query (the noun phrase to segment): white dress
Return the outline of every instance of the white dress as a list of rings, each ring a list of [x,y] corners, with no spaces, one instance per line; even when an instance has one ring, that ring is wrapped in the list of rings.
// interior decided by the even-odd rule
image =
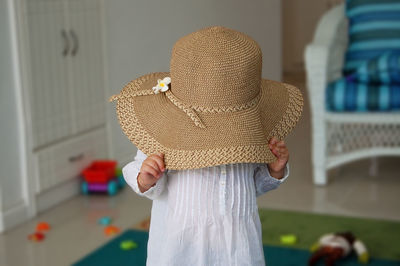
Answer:
[[[153,200],[147,254],[147,265],[151,266],[214,265],[222,266],[265,265],[262,241],[262,233],[256,197],[270,190],[277,188],[289,175],[289,167],[286,165],[284,178],[280,180],[270,176],[267,165],[258,163],[247,163],[229,164],[197,169],[181,170],[167,170],[154,186],[144,193],[140,192],[137,182],[137,176],[140,170],[142,163],[147,157],[142,151],[138,150],[135,160],[127,164],[123,169],[124,178],[137,194]]]

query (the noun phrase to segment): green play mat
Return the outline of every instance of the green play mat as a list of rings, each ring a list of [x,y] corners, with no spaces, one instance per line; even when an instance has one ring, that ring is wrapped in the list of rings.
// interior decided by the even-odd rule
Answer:
[[[272,266],[299,266],[306,265],[310,254],[308,250],[310,245],[322,235],[329,232],[346,231],[351,231],[365,243],[370,252],[372,258],[368,266],[400,266],[400,223],[398,222],[337,216],[265,209],[259,209],[262,226],[264,249],[267,265]],[[138,266],[145,265],[148,234],[148,231],[134,230],[127,230],[75,263],[74,266],[120,266],[133,265]],[[297,243],[290,246],[286,246],[280,243],[280,235],[294,234],[297,238]],[[359,265],[354,254],[336,264],[339,266],[354,266]],[[121,250],[120,243],[128,240],[132,240],[138,243],[138,248],[130,250]],[[323,265],[322,261],[319,265]]]

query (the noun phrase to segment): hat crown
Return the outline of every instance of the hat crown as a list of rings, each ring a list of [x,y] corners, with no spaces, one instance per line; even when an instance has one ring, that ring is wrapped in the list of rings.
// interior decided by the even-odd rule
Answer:
[[[261,82],[262,60],[261,49],[253,39],[243,33],[223,27],[218,26],[206,28],[190,34],[178,40],[173,47],[170,66],[171,84],[171,90],[179,99],[188,104],[210,107],[213,106],[224,106],[237,105],[249,102],[259,94]]]

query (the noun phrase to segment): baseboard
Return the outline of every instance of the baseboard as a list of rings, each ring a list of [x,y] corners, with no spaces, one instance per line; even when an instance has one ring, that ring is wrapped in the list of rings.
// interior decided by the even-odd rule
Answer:
[[[51,208],[79,194],[80,181],[78,178],[66,182],[59,185],[36,196],[36,200],[37,214]],[[0,233],[4,232],[17,226],[27,221],[32,217],[29,216],[28,207],[22,201],[0,213]]]
[[[39,213],[51,208],[79,194],[80,179],[76,178],[63,183],[55,187],[43,192],[36,196],[37,212]]]
[[[2,219],[0,219],[0,233],[13,228],[25,222],[30,219],[29,215],[28,208],[24,203],[22,200],[13,206],[3,211],[3,213],[0,213],[0,217],[2,217]]]

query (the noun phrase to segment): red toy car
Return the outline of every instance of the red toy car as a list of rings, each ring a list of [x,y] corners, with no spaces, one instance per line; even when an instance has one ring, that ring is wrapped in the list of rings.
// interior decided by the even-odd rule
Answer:
[[[81,190],[83,194],[89,194],[89,192],[108,192],[109,195],[115,195],[120,187],[121,189],[125,184],[121,169],[117,169],[117,162],[112,160],[96,160],[98,161],[93,161],[91,165],[82,171],[82,175],[84,179],[81,185]]]

